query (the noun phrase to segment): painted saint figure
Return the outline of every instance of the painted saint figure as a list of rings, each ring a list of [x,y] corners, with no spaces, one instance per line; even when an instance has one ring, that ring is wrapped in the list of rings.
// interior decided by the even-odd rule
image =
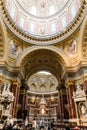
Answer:
[[[11,41],[10,48],[10,52],[11,54],[16,55],[17,49],[18,51],[17,47],[16,43],[15,43]]]
[[[76,40],[73,40],[69,45],[67,49],[70,54],[73,55],[75,53],[76,49]]]

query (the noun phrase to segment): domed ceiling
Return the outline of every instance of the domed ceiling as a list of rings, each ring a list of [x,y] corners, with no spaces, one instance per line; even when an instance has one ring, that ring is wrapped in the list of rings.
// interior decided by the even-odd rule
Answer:
[[[31,43],[32,41],[30,41],[27,39],[34,40],[35,37],[36,38],[35,40],[40,43],[39,40],[42,42],[46,42],[45,39],[49,39],[52,38],[51,40],[53,40],[54,35],[55,36],[61,35],[61,33],[65,32],[72,24],[75,19],[76,19],[82,5],[82,1],[78,0],[4,0],[3,5],[8,17],[9,17],[9,21],[10,19],[12,23],[12,27],[9,27],[12,32],[13,30],[15,34],[18,36],[17,34],[19,30],[19,35],[22,34],[22,35],[18,37],[21,38],[25,40],[26,41]],[[17,31],[15,33],[16,27],[17,29]],[[35,43],[33,42],[33,44],[36,44],[36,41]],[[14,26],[14,30],[11,28],[13,28]],[[9,26],[8,23],[7,26]],[[24,38],[21,37],[25,36],[24,37]],[[6,20],[5,21],[6,23]],[[50,43],[51,45],[51,42]]]
[[[29,78],[28,83],[27,83],[29,87],[29,90],[32,94],[33,92],[38,93],[56,93],[57,91],[57,89],[56,89],[58,85],[58,82],[55,76],[52,74],[46,71],[40,71],[34,74]]]
[[[23,7],[24,11],[27,11],[25,12],[35,16],[40,17],[47,17],[53,15],[57,13],[59,13],[59,11],[60,11],[68,4],[69,0],[60,0],[62,1],[58,0],[17,0],[15,1],[19,3],[18,4],[22,9]]]

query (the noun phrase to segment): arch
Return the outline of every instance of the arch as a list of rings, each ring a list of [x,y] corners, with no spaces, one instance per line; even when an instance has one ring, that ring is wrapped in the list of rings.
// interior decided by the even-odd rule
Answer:
[[[20,54],[17,58],[16,64],[15,62],[16,67],[20,67],[20,65],[25,56],[32,52],[37,50],[44,49],[49,50],[55,53],[59,56],[60,56],[62,61],[63,61],[64,65],[61,63],[63,62],[59,63],[63,66],[62,67],[65,65],[67,67],[71,66],[70,65],[70,60],[68,56],[61,50],[60,49],[53,46],[32,46],[34,47],[27,48],[27,49],[23,51],[24,52]]]

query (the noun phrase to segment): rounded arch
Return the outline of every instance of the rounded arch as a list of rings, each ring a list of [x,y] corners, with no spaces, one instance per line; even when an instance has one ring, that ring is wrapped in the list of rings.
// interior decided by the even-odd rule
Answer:
[[[7,46],[6,42],[7,38],[7,35],[6,28],[0,16],[0,41],[1,39],[0,46],[0,60],[6,60]]]
[[[41,67],[36,65],[32,67],[26,77],[26,80],[32,75],[38,72],[39,71],[48,71],[58,79],[60,79],[60,71],[59,73],[58,75],[58,70],[57,69],[53,70],[55,69],[53,68],[51,64],[51,66],[47,65],[45,67],[41,65]],[[60,70],[61,72],[61,67]],[[55,68],[56,68],[56,67],[55,66]],[[64,69],[63,70],[64,72]]]
[[[17,58],[16,65],[15,63],[16,67],[20,67],[20,65],[25,56],[34,51],[38,50],[45,49],[49,51],[49,50],[55,53],[59,56],[61,57],[61,63],[59,63],[63,66],[62,67],[64,66],[69,67],[70,65],[70,60],[68,56],[61,50],[60,49],[53,46],[35,46],[28,48],[24,51],[22,51],[24,52],[20,54]],[[63,63],[63,64],[62,65],[62,63]]]

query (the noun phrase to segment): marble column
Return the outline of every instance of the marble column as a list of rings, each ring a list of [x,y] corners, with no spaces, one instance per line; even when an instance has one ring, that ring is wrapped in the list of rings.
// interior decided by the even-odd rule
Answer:
[[[67,100],[66,89],[60,91],[61,96],[60,100],[61,104],[61,119],[63,123],[65,121],[63,120],[69,119],[69,115],[68,111],[66,107],[67,103]]]
[[[25,108],[26,98],[26,91],[24,90],[20,90],[19,97],[18,105],[19,103],[20,105],[20,107],[17,114],[17,118],[24,119],[25,112]]]
[[[67,95],[68,104],[69,116],[70,119],[76,118],[76,116],[75,103],[73,98],[73,94],[75,85],[74,80],[68,80],[66,87]]]
[[[19,84],[17,80],[13,80],[12,83],[12,91],[14,95],[15,98],[14,99],[12,111],[12,117],[16,118],[17,117],[18,105],[19,93],[20,87],[19,89]]]
[[[26,80],[22,80],[21,83],[20,89],[19,98],[18,104],[20,104],[20,109],[19,109],[17,114],[17,118],[25,120],[25,119],[27,115],[27,108],[26,110],[27,104],[26,106],[27,99],[26,101],[27,88],[25,81]]]

